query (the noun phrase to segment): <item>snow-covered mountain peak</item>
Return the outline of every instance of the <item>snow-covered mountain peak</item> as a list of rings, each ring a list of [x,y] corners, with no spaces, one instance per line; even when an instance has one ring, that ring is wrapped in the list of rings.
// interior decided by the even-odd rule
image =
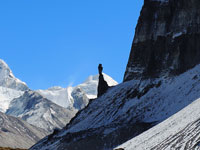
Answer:
[[[85,83],[93,81],[98,81],[98,75],[91,75],[82,83]]]
[[[9,68],[7,64],[5,63],[6,62],[1,59],[0,60],[0,66],[5,66],[3,67]]]
[[[51,91],[62,90],[63,88],[59,86],[54,86],[47,89],[47,90]]]
[[[79,87],[87,94],[88,98],[92,99],[97,97],[97,89],[99,77],[99,75],[92,75],[94,76],[89,76],[83,83],[77,86],[78,87]],[[110,86],[114,86],[118,84],[116,81],[109,76],[107,74],[103,73],[104,77],[104,79],[108,84]]]
[[[0,60],[0,86],[1,86],[17,90],[21,90],[23,91],[28,90],[28,88],[26,84],[15,77],[12,72],[8,65],[1,59]]]
[[[51,101],[45,98],[38,93],[30,90],[31,91],[25,91],[23,95],[22,96],[11,101],[9,108],[6,112],[6,114],[21,118],[29,123],[46,130],[51,132],[54,128],[60,128],[64,127],[65,124],[69,122],[72,117],[74,116],[77,111],[68,109],[62,107],[57,105]]]
[[[79,99],[80,102],[80,98],[78,98],[77,94],[79,95],[81,93],[82,97],[84,94],[84,107],[86,103],[85,101],[86,101],[85,95],[88,99],[92,99],[97,97],[97,91],[98,81],[99,75],[91,75],[81,84],[78,85],[74,87],[68,86],[70,87],[64,88],[63,88],[59,86],[52,87],[46,90],[37,90],[37,92],[46,98],[52,101],[57,104],[66,108],[70,107],[77,103],[73,96]],[[105,74],[103,74],[104,76],[104,78],[107,82],[109,86],[114,86],[118,84],[116,81],[109,76]],[[81,106],[79,107],[75,107],[78,108],[84,108]],[[79,101],[78,104],[80,104]],[[75,93],[76,91],[77,93]],[[80,90],[77,90],[78,89]]]
[[[12,78],[14,78],[14,76],[8,65],[2,60],[0,58],[0,76],[1,78],[0,79],[4,79],[5,77],[10,76]]]
[[[12,72],[8,65],[1,59],[0,60],[0,111],[5,113],[8,108],[11,101],[15,98],[17,98],[23,95],[24,91],[28,90],[29,89],[26,84],[15,77]]]

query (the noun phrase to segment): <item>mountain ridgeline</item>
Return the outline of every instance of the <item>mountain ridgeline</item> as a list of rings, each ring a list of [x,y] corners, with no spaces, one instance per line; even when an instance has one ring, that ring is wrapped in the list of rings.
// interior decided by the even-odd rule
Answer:
[[[96,99],[90,101],[86,108],[82,109],[62,130],[58,130],[43,139],[31,148],[31,150],[95,150],[110,150],[123,143],[131,139],[175,114],[193,102],[200,97],[200,64],[200,43],[198,42],[200,39],[200,4],[199,0],[144,0],[144,4],[137,25],[130,55],[124,77],[124,82],[107,90],[107,92]],[[190,149],[192,147],[186,146]],[[180,145],[184,148],[184,145]]]
[[[93,76],[89,76],[89,78],[81,84],[80,84],[75,87],[71,87],[63,88],[58,86],[52,87],[46,90],[40,90],[34,91],[30,89],[26,84],[14,76],[10,68],[4,61],[0,59],[0,147],[23,148],[28,148],[34,144],[42,138],[51,133],[56,128],[60,129],[66,126],[67,123],[74,117],[77,112],[87,106],[89,100],[97,97],[98,75]],[[104,76],[109,85],[112,86],[117,84],[117,82],[107,75],[105,73]]]

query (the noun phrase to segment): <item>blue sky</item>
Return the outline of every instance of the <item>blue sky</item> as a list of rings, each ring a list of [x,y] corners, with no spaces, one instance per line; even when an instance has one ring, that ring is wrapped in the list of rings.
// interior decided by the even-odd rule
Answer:
[[[71,84],[76,85],[82,82],[90,75],[98,74],[97,67],[99,63],[102,63],[104,67],[104,72],[112,77],[119,82],[122,82],[123,77],[128,59],[136,25],[143,2],[143,0],[128,0],[124,1],[118,0],[103,0],[99,1],[89,0],[5,0],[0,2],[0,58],[4,60],[10,67],[16,77],[27,83],[31,89],[45,89],[49,87],[59,85],[65,87]]]

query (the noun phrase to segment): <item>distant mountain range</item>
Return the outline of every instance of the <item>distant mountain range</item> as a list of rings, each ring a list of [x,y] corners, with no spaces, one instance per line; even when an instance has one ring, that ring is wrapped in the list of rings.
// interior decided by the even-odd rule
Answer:
[[[11,117],[7,116],[7,118],[11,118],[18,117],[31,124],[35,126],[39,127],[41,134],[37,139],[38,140],[49,133],[50,133],[56,128],[61,128],[65,126],[75,115],[78,111],[84,108],[89,103],[89,99],[96,98],[97,94],[98,79],[98,75],[94,76],[90,76],[86,81],[79,85],[75,87],[69,87],[65,88],[59,87],[53,87],[46,90],[38,90],[34,91],[29,88],[26,84],[15,77],[10,69],[6,63],[2,60],[0,60],[0,110],[3,116],[10,115],[15,117]],[[23,145],[22,140],[27,141],[21,137],[21,141],[19,141],[14,138],[18,136],[14,136],[11,140],[17,140],[10,147],[18,147],[17,143],[21,144],[20,148],[26,148],[32,144],[27,142],[27,145]],[[116,85],[118,83],[108,76],[109,75],[104,74],[105,78],[108,82],[110,86]],[[5,145],[0,142],[0,146],[6,146],[6,144],[9,144],[9,140]],[[7,140],[7,137],[5,137],[0,141]],[[0,127],[3,129],[5,124],[2,124]],[[13,128],[15,128],[16,124],[13,124]],[[31,143],[34,144],[36,140]],[[12,123],[10,121],[10,126]],[[1,136],[1,129],[0,134]]]

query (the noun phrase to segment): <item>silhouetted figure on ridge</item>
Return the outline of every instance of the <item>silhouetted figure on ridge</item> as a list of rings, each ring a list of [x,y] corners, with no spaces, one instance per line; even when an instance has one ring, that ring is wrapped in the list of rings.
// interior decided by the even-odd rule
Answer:
[[[102,73],[103,69],[102,64],[99,64],[98,68],[99,74],[99,79],[98,88],[98,92],[97,97],[99,97],[105,93],[109,87],[106,81],[105,81]]]

